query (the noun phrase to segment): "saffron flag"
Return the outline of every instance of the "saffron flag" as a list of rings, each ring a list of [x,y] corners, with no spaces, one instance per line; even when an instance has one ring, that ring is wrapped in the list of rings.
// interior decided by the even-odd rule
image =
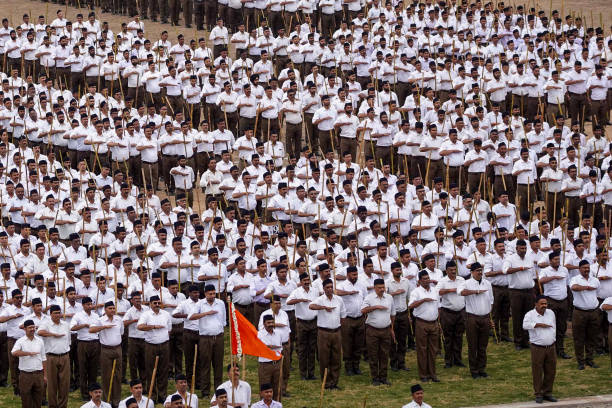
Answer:
[[[230,319],[231,327],[231,346],[233,355],[240,355],[244,354],[253,356],[266,358],[272,360],[281,360],[281,355],[267,347],[257,336],[257,331],[253,325],[230,303],[231,313]]]

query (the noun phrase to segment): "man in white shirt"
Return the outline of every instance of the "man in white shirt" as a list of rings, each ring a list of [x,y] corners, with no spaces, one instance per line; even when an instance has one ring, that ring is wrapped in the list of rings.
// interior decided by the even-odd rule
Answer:
[[[282,379],[280,375],[281,364],[281,360],[273,360],[263,357],[258,358],[259,363],[258,374],[260,384],[264,384],[268,383],[272,385],[274,398],[278,399],[281,386],[280,385]],[[278,354],[283,350],[281,335],[278,330],[275,329],[275,320],[273,316],[268,314],[269,315],[262,316],[264,328],[259,330],[257,336],[267,347]]]
[[[214,379],[214,388],[216,389],[221,384],[223,372],[223,366],[224,344],[223,331],[226,324],[226,315],[224,302],[215,298],[216,293],[215,286],[211,284],[207,284],[204,289],[205,298],[199,301],[196,306],[187,317],[187,321],[196,321],[198,324],[199,342],[198,347],[198,363],[202,370],[200,377],[199,388],[204,396],[209,395],[210,385],[210,373],[212,365]]]
[[[466,332],[468,344],[469,367],[473,378],[485,378],[489,376],[485,371],[487,356],[487,349],[489,334],[489,330],[492,324],[490,314],[493,303],[493,294],[492,287],[489,281],[483,278],[483,267],[479,262],[475,262],[470,265],[471,274],[471,278],[464,281],[457,289],[457,293],[465,298],[467,318],[466,321]]]
[[[411,292],[409,302],[409,308],[413,310],[414,315],[416,319],[415,332],[418,370],[421,381],[430,381],[437,382],[441,381],[436,377],[435,360],[438,351],[439,335],[439,329],[437,324],[439,303],[439,297],[436,288],[431,284],[429,274],[425,269],[418,273],[419,286]]]
[[[316,333],[317,335],[317,312],[309,308],[310,303],[318,297],[318,293],[311,287],[311,282],[310,277],[307,273],[303,273],[299,277],[301,285],[291,292],[286,302],[287,305],[295,305],[295,310],[297,334],[297,354],[299,361],[299,369],[302,380],[311,380],[315,379],[314,373],[315,363],[315,352],[317,344]]]
[[[465,299],[457,292],[457,288],[465,282],[464,278],[457,275],[457,263],[453,260],[446,262],[446,276],[440,280],[436,286],[440,299],[440,324],[444,339],[444,352],[445,368],[449,368],[453,366],[465,367],[462,361],[462,355],[463,335],[465,331]]]
[[[387,379],[387,369],[388,359],[392,338],[395,342],[395,334],[393,328],[396,312],[393,297],[389,294],[385,293],[385,281],[381,278],[374,279],[374,291],[365,297],[361,306],[361,312],[367,316],[365,333],[366,337],[366,344],[368,352],[368,359],[373,385],[392,385]]]
[[[47,380],[48,400],[51,407],[63,407],[67,406],[68,400],[68,394],[70,386],[70,373],[69,354],[71,346],[71,341],[70,328],[68,323],[62,319],[61,309],[59,305],[52,305],[50,308],[50,319],[45,320],[38,329],[38,335],[44,339],[47,358]]]
[[[88,388],[90,399],[90,401],[82,405],[81,408],[111,408],[111,404],[106,402],[102,401],[102,387],[97,383],[92,383]]]
[[[166,396],[168,374],[169,368],[169,335],[172,328],[171,317],[169,313],[161,309],[161,301],[158,295],[154,295],[149,298],[151,310],[146,311],[140,318],[137,324],[138,329],[146,332],[145,337],[146,346],[145,347],[147,358],[146,362],[147,378],[151,378],[156,360],[158,360],[155,391],[150,397],[159,402],[163,402]]]
[[[333,283],[331,279],[325,279],[322,283],[324,294],[315,299],[309,306],[310,309],[317,311],[317,319],[318,331],[317,335],[319,363],[320,367],[321,378],[323,378],[325,369],[328,369],[327,379],[325,386],[328,389],[339,389],[337,384],[339,379],[340,369],[341,332],[340,334],[341,319],[346,318],[347,313],[343,300],[338,296],[333,293]]]
[[[547,301],[545,296],[541,295],[536,298],[535,308],[528,312],[524,317],[522,324],[524,330],[528,331],[531,348],[531,365],[534,391],[536,403],[542,403],[544,400],[552,402],[558,401],[552,395],[553,386],[556,370],[555,337],[556,339],[555,314],[551,310],[547,309]]]
[[[40,337],[35,336],[36,327],[33,320],[28,319],[24,323],[25,336],[21,337],[14,345],[10,351],[12,356],[19,358],[19,389],[23,407],[40,407],[44,398],[44,384],[47,380],[46,361],[46,354],[44,342]]]
[[[570,281],[569,285],[573,295],[573,301],[574,309],[572,319],[572,328],[575,352],[579,370],[584,370],[585,364],[593,368],[598,367],[593,360],[593,356],[597,345],[599,323],[597,291],[600,285],[599,279],[591,274],[590,269],[590,264],[586,259],[579,262],[579,274],[573,277]]]
[[[411,392],[413,400],[408,404],[405,405],[401,408],[431,408],[431,406],[423,401],[424,395],[424,390],[420,384],[416,384],[411,387]]]

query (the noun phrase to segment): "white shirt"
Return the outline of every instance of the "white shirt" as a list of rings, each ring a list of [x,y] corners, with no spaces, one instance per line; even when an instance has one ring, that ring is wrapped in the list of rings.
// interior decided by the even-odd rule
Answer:
[[[122,336],[124,332],[124,325],[122,320],[120,316],[115,315],[110,318],[105,314],[98,318],[97,322],[96,322],[89,327],[96,327],[107,325],[112,325],[112,328],[105,329],[98,332],[99,337],[101,345],[112,347],[117,346],[121,344]]]
[[[201,299],[197,304],[195,309],[188,315],[187,319],[190,319],[193,314],[203,313],[212,311],[216,311],[217,313],[205,316],[197,320],[199,335],[212,336],[222,334],[226,323],[226,315],[224,302],[219,299],[214,299],[212,305],[205,299]]]
[[[20,371],[28,372],[41,371],[43,368],[43,362],[46,361],[46,354],[44,342],[39,336],[35,336],[30,340],[26,335],[16,341],[11,351],[13,353],[18,350],[28,352],[36,352],[36,355],[32,356],[19,357],[19,365],[18,367]]]
[[[324,294],[314,300],[312,304],[328,307],[334,307],[329,313],[325,310],[317,310],[317,326],[322,328],[333,329],[339,328],[341,324],[340,319],[346,317],[346,309],[344,303],[340,297],[333,294],[331,300]]]
[[[476,279],[466,279],[464,283],[457,288],[457,293],[460,294],[464,289],[473,290],[485,290],[486,292],[478,294],[464,295],[466,304],[466,312],[472,314],[479,316],[487,316],[491,311],[494,300],[491,283],[486,279],[483,278],[479,283]]]
[[[554,312],[550,309],[546,309],[543,315],[537,312],[535,308],[525,314],[522,327],[523,329],[528,331],[530,343],[541,346],[549,346],[556,342],[556,321]],[[545,328],[541,327],[535,328],[536,323],[542,323],[552,326]]]
[[[239,380],[239,383],[237,387],[234,387],[231,381],[228,380],[219,386],[217,389],[224,389],[227,393],[228,398],[228,402],[232,402],[232,398],[235,407],[242,408],[247,408],[251,403],[251,387],[249,383],[245,381]],[[213,392],[213,395],[211,401],[212,402],[216,401],[216,397]]]
[[[153,310],[149,310],[141,315],[137,325],[145,324],[148,325],[157,325],[166,326],[163,328],[150,330],[145,332],[145,342],[152,344],[160,344],[169,340],[169,333],[172,328],[171,317],[169,313],[164,310],[160,310],[156,314]]]
[[[528,253],[522,258],[516,253],[505,258],[502,267],[503,273],[508,276],[508,286],[512,289],[528,289],[533,288],[535,275],[534,270],[534,261]],[[514,268],[516,267],[524,267],[528,269],[509,274],[507,272],[509,268]]]
[[[70,328],[68,323],[62,320],[57,325],[50,319],[44,321],[38,328],[39,331],[42,330],[55,334],[62,334],[62,337],[44,337],[45,349],[47,353],[58,354],[63,354],[70,351],[70,345],[71,341]]]
[[[560,265],[556,270],[551,266],[542,269],[539,273],[539,278],[555,276],[561,277],[564,279],[555,279],[549,282],[542,284],[544,293],[544,295],[558,301],[561,301],[567,298],[567,287],[568,271],[566,267]]]
[[[411,292],[409,300],[409,305],[410,305],[417,301],[427,298],[433,299],[433,301],[423,303],[417,307],[415,307],[413,313],[415,317],[431,322],[436,321],[438,317],[439,297],[437,288],[432,286],[431,284],[429,290],[424,289],[421,285]]]
[[[585,310],[591,310],[597,308],[599,304],[596,293],[596,290],[590,290],[576,291],[572,290],[574,307]],[[589,286],[598,290],[600,284],[599,280],[593,276],[589,276],[588,280],[583,278],[581,274],[578,274],[571,279],[569,284],[570,288],[575,285]]]
[[[307,291],[301,286],[292,291],[286,301],[297,299],[309,299],[311,302],[300,302],[295,304],[295,315],[297,319],[310,321],[317,317],[317,311],[309,309],[309,304],[318,298],[318,293],[311,287],[309,291]]]
[[[279,354],[282,347],[282,341],[280,333],[276,330],[273,330],[272,333],[269,332],[265,329],[258,331],[257,337],[267,346],[273,351]],[[274,361],[263,357],[259,357],[258,360],[261,363]]]
[[[395,316],[396,313],[395,308],[395,304],[391,295],[384,292],[380,298],[374,291],[365,297],[361,309],[373,306],[382,306],[387,309],[381,310],[375,310],[367,313],[366,324],[379,329],[388,328],[391,324],[391,317]]]
[[[464,284],[465,280],[463,277],[457,275],[455,279],[451,280],[448,276],[445,276],[440,280],[436,286],[437,291],[445,289],[454,289],[456,292],[451,292],[440,295],[440,306],[444,308],[449,309],[453,311],[459,311],[465,308],[465,298],[459,294],[460,292],[456,289]]]

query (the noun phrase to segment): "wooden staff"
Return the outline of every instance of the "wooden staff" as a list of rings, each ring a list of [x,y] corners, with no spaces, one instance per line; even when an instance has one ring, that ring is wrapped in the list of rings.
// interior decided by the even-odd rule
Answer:
[[[111,394],[113,383],[117,360],[115,359],[113,359],[112,372],[111,370],[110,383],[108,393],[108,399],[111,400]],[[148,400],[147,402],[147,407],[148,405]]]
[[[196,365],[198,353],[198,344],[195,344],[194,351],[194,357],[193,362],[192,373],[191,384],[190,393],[187,406],[191,408],[191,398],[195,391],[195,385],[196,369]]]
[[[320,394],[319,403],[319,408],[322,408],[323,404],[323,398],[326,380],[328,372],[328,368],[325,368],[324,371],[323,381],[322,381]]]
[[[154,367],[151,379],[151,382],[149,386],[149,389],[145,406],[148,407],[148,405],[151,395],[153,391],[153,387],[155,383],[155,379],[157,372],[159,358],[158,354],[155,358],[155,360]]]
[[[281,402],[282,393],[283,375],[283,368],[284,356],[281,356],[280,367],[279,377],[278,392],[278,401]]]

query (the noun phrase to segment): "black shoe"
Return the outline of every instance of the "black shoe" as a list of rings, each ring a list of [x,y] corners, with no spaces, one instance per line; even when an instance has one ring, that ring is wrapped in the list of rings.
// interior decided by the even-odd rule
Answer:
[[[584,364],[578,364],[578,370],[584,370],[585,368]]]
[[[346,371],[346,375],[349,376],[354,376],[355,374],[353,370],[354,369],[351,369],[347,368]]]
[[[535,400],[535,402],[539,404],[543,403],[544,399],[543,397],[536,397]]]
[[[459,362],[455,362],[454,365],[460,367],[466,367],[464,363],[461,361],[457,361]]]
[[[204,27],[201,25],[200,25],[196,27],[197,31],[204,31]]]
[[[480,372],[479,375],[479,376],[483,378],[487,378],[489,377],[487,373],[483,371],[484,372]]]
[[[157,18],[152,18],[152,22],[158,22]]]
[[[515,349],[516,351],[520,351],[525,347],[523,347],[520,345],[515,345]]]
[[[342,390],[342,388],[336,385],[332,385],[330,388],[331,390],[335,390],[340,391]]]
[[[441,381],[436,377],[432,377],[431,380],[433,382],[438,383]]]
[[[309,376],[305,379],[311,381],[313,380],[316,380],[317,379],[316,376],[312,375]]]
[[[547,396],[544,396],[543,399],[550,402],[557,402],[558,400],[554,397],[551,395]]]
[[[480,375],[477,373],[472,373],[471,375],[473,379],[477,379],[480,378]]]
[[[288,392],[283,392],[282,394],[283,398],[290,398],[291,396],[292,395]]]
[[[599,367],[594,361],[590,360],[588,361],[586,361],[586,365],[590,366],[592,368],[599,368]]]
[[[305,381],[309,379],[305,376],[301,376],[301,378],[300,376],[301,380]]]
[[[444,368],[447,369],[452,367],[452,364],[448,362],[446,364],[445,362]]]
[[[398,367],[399,370],[404,371],[409,371],[409,368],[405,366],[400,366],[402,367]]]
[[[192,28],[191,24],[187,24],[186,23],[185,28]]]
[[[420,380],[421,382],[426,383],[430,381],[430,379],[426,377],[421,377]]]
[[[374,379],[374,381],[373,379],[371,383],[372,385],[373,386],[380,386],[381,384],[381,383],[378,379]]]
[[[563,352],[559,354],[559,357],[563,359],[570,359],[573,357],[564,352]]]
[[[391,383],[386,379],[381,379],[379,380],[380,384],[384,385],[391,386]]]
[[[399,368],[396,366],[391,366],[391,370],[395,372],[399,371]]]
[[[47,400],[43,400],[41,404],[43,406],[48,406],[48,402]]]
[[[0,387],[3,388],[7,387],[8,385],[6,381],[2,381],[4,382],[0,382]]]
[[[508,336],[502,336],[501,339],[502,342],[513,342],[513,339]]]
[[[361,375],[362,373],[362,371],[358,368],[360,367],[355,367],[353,370],[354,374],[357,375]]]

